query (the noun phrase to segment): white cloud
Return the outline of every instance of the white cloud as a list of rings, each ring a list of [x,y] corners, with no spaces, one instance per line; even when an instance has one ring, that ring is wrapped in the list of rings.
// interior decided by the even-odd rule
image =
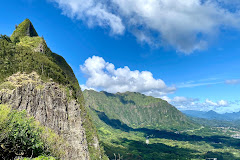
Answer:
[[[91,87],[87,87],[87,86],[83,84],[81,85],[80,86],[82,91],[87,90],[93,90],[98,91],[96,89]]]
[[[240,79],[233,79],[231,80],[226,80],[225,82],[226,84],[230,84],[235,85],[236,84],[240,84]]]
[[[107,8],[108,7],[106,1],[88,0],[49,0],[55,2],[56,2],[63,12],[63,14],[73,19],[81,20],[86,21],[89,26],[91,27],[96,25],[105,28],[109,27],[111,30],[112,34],[123,34],[125,29],[121,18],[113,13],[109,12]]]
[[[168,87],[163,80],[153,78],[152,72],[146,71],[141,72],[137,70],[132,71],[126,66],[122,68],[116,68],[112,63],[106,62],[102,57],[94,56],[87,59],[84,64],[80,66],[81,70],[87,78],[86,87],[91,88],[98,90],[104,90],[111,93],[131,91],[132,92],[139,92],[148,95],[159,97],[166,94],[172,93],[177,89],[174,87]]]
[[[207,104],[211,106],[217,106],[218,104],[208,99],[205,100],[206,104]]]
[[[228,3],[233,0],[154,0],[100,0],[102,1],[94,0],[49,0],[57,3],[62,10],[64,14],[73,19],[81,20],[87,22],[89,26],[93,26],[98,25],[98,26],[111,29],[112,34],[123,34],[126,29],[135,35],[138,40],[154,46],[163,46],[167,45],[176,48],[177,51],[189,54],[196,50],[201,50],[207,47],[211,38],[216,36],[220,32],[221,28],[235,28],[239,29],[240,25],[239,12],[238,10],[233,11],[229,9],[229,5],[234,6],[240,2],[238,0],[234,0],[234,3]],[[228,4],[227,6],[222,4]]]
[[[181,97],[177,96],[173,98],[170,103],[179,109],[182,109],[187,110],[187,109],[195,107],[195,103],[199,101],[198,99],[189,98],[185,97]]]
[[[160,98],[168,102],[169,103],[171,103],[172,100],[170,100],[172,99],[167,96],[163,96],[161,97]]]
[[[220,100],[218,103],[219,106],[227,106],[228,104],[228,102],[224,100]]]
[[[205,83],[201,82],[197,82],[193,81],[192,82],[182,83],[177,85],[177,88],[189,88],[203,86],[207,86],[219,84],[225,83],[221,81],[209,82],[203,82]]]
[[[173,98],[172,99],[166,96],[163,96],[162,99],[166,100],[171,104],[177,108],[181,110],[193,110],[206,111],[213,110],[222,113],[228,111],[234,111],[230,108],[234,105],[236,105],[236,103],[231,102],[230,104],[227,100],[222,100],[215,102],[211,100],[207,99],[206,100],[202,102],[198,99],[194,98],[182,97],[177,96]],[[234,109],[236,109],[237,112],[239,109],[239,107],[238,107]]]
[[[181,102],[185,102],[189,100],[185,97],[177,97],[179,96],[173,98],[173,102],[177,102],[177,103]]]

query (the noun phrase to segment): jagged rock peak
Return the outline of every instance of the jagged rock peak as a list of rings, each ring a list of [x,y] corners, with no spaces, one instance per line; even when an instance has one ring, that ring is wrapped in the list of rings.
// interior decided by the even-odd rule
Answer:
[[[29,19],[25,19],[24,21],[17,26],[16,27],[16,28],[12,35],[11,34],[11,39],[12,41],[17,40],[22,37],[26,36],[33,37],[38,36],[38,34],[35,29],[33,25]]]

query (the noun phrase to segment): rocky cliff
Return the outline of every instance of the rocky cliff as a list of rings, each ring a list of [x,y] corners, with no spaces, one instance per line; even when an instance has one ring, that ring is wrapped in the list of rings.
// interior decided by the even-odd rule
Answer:
[[[38,36],[31,22],[27,19],[19,25],[10,38],[0,37],[0,104],[6,104],[17,110],[26,110],[29,116],[32,116],[43,125],[51,129],[57,134],[64,138],[66,142],[64,149],[65,155],[59,158],[64,159],[84,160],[95,159],[108,159],[104,155],[102,150],[98,141],[98,135],[84,106],[83,96],[77,80],[71,68],[63,58],[63,57],[51,52],[43,38]]]
[[[58,84],[52,81],[48,82],[43,82],[35,71],[30,74],[18,73],[11,76],[3,84],[1,88],[0,95],[0,103],[10,105],[13,109],[22,110],[26,110],[29,115],[32,116],[42,124],[47,127],[53,130],[58,134],[63,136],[63,138],[67,141],[69,145],[66,152],[67,154],[63,159],[70,159],[89,160],[89,154],[85,130],[83,126],[83,120],[81,117],[81,113],[80,106],[75,99],[69,99],[65,89]],[[8,82],[8,86],[3,86]]]

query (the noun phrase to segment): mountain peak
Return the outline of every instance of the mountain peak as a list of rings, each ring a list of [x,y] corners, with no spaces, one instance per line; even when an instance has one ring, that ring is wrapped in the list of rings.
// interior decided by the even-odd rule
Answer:
[[[205,112],[208,113],[212,114],[216,114],[218,113],[212,110],[207,111],[209,112]]]
[[[18,39],[25,36],[33,37],[38,36],[38,34],[35,29],[32,23],[29,19],[25,19],[24,21],[17,26],[16,27],[16,28],[12,35],[11,36],[11,40],[16,42],[20,40]]]

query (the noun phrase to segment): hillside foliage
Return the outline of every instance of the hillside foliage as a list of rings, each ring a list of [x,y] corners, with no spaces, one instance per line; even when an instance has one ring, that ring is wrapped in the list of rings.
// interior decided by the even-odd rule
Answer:
[[[105,92],[87,91],[85,90],[83,93],[85,97],[86,103],[89,107],[89,111],[97,128],[102,143],[106,152],[110,159],[133,160],[133,159],[142,160],[164,160],[168,159],[191,160],[203,160],[207,158],[218,158],[218,160],[223,160],[227,159],[236,160],[240,159],[240,155],[239,151],[240,147],[240,140],[228,137],[220,127],[215,129],[208,127],[204,127],[195,123],[195,128],[189,129],[183,126],[180,131],[175,131],[171,129],[166,130],[161,128],[153,128],[147,125],[143,127],[139,128],[134,125],[132,127],[124,123],[121,118],[114,117],[111,113],[116,113],[120,112],[119,117],[121,117],[122,111],[118,111],[121,109],[125,109],[123,105],[126,104],[126,108],[130,106],[129,103],[141,106],[141,107],[148,106],[147,109],[152,109],[156,112],[155,108],[151,108],[149,104],[161,101],[161,100],[152,97],[148,97],[138,93],[132,93],[128,92],[126,93],[110,94]],[[150,143],[146,145],[146,137],[149,138]],[[119,109],[115,106],[123,107]],[[129,112],[134,111],[130,108]],[[168,105],[167,107],[171,108],[172,106]],[[165,128],[170,125],[165,125]],[[163,101],[163,104],[167,102]],[[152,113],[150,110],[148,113]]]
[[[27,117],[26,111],[21,111],[11,110],[11,108],[6,105],[0,105],[0,116],[1,114],[0,121],[0,155],[1,159],[12,159],[19,156],[22,157],[33,157],[31,158],[37,157],[41,155],[49,156],[53,156],[57,158],[64,154],[63,146],[65,145],[63,139],[48,128],[42,126],[36,121],[35,121],[33,117]]]
[[[133,128],[141,128],[158,129],[175,130],[179,130],[189,128],[193,128],[196,126],[190,120],[173,106],[161,99],[143,95],[144,94],[130,92],[113,94],[105,92],[98,92],[91,90],[86,90],[83,92],[86,101],[86,105],[98,111],[103,112],[111,119],[118,119],[123,123]]]
[[[92,143],[95,137],[97,137],[97,132],[85,107],[84,106],[84,102],[82,92],[77,80],[71,68],[67,63],[63,57],[53,52],[48,48],[46,43],[43,37],[39,37],[30,20],[27,19],[19,25],[10,37],[3,35],[0,36],[0,84],[5,82],[6,78],[18,72],[24,73],[28,74],[34,71],[39,75],[42,80],[47,81],[51,79],[66,88],[70,94],[71,98],[76,99],[81,107],[81,115],[84,120],[83,124],[86,131],[86,136],[87,138],[90,155],[92,159],[99,159],[100,155],[104,156],[103,151],[96,150]],[[42,48],[42,52],[35,51],[40,45]]]

